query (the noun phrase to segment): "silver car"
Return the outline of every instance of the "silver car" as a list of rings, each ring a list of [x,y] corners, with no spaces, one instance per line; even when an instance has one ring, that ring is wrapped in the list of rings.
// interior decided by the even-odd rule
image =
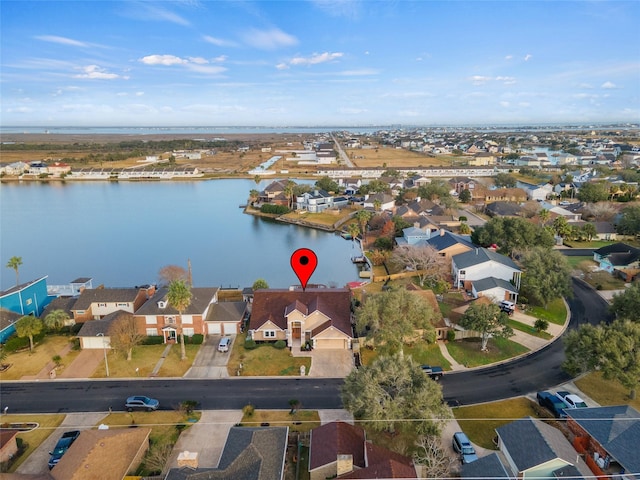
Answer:
[[[127,398],[125,405],[125,409],[130,412],[134,410],[144,410],[149,412],[157,410],[159,407],[159,401],[155,399],[144,396],[132,396]]]

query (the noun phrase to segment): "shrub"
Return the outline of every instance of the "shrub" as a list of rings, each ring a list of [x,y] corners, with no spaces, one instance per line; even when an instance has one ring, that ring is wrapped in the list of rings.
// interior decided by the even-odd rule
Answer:
[[[245,342],[244,347],[246,350],[252,350],[256,348],[258,346],[255,340],[251,339],[247,339]]]
[[[541,332],[546,331],[549,326],[549,322],[547,320],[540,318],[536,319],[536,320],[534,324],[534,328],[539,332]]]
[[[29,348],[29,337],[18,337],[15,333],[5,342],[4,347],[8,353],[17,351],[23,349]],[[44,339],[46,333],[43,329],[39,334],[33,336],[34,346],[39,343]]]
[[[289,212],[289,208],[285,206],[281,205],[267,204],[263,204],[260,209],[261,213],[273,214],[277,214],[280,215],[285,214]]]
[[[186,400],[181,402],[180,406],[180,410],[186,413],[187,414],[191,414],[194,410],[198,403],[197,401],[193,400]]]
[[[253,416],[255,409],[255,407],[251,404],[246,404],[242,409],[244,415],[248,417],[249,417]]]
[[[164,338],[161,336],[156,335],[152,336],[148,336],[142,341],[142,345],[158,345],[164,343]]]
[[[200,345],[203,343],[204,339],[204,335],[202,334],[194,334],[191,338],[191,343],[195,345]]]
[[[448,330],[447,333],[447,341],[451,342],[455,341],[455,331],[453,330]]]
[[[283,340],[278,340],[273,344],[274,348],[279,349],[284,349],[286,346],[286,342]]]

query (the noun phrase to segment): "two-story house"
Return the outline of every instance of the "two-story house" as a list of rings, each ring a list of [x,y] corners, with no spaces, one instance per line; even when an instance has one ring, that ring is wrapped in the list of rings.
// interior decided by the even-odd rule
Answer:
[[[156,288],[153,284],[135,288],[108,288],[84,289],[80,294],[71,309],[75,322],[80,323],[92,320],[98,320],[119,310],[134,314],[155,292]]]
[[[319,213],[330,208],[339,208],[347,206],[349,202],[346,197],[336,197],[321,189],[316,189],[310,192],[306,192],[299,196],[297,196],[296,203],[296,209],[307,211],[311,213]]]

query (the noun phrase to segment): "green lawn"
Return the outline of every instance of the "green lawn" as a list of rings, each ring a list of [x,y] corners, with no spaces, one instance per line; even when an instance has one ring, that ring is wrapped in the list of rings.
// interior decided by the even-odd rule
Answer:
[[[552,323],[560,325],[564,325],[567,313],[563,298],[559,298],[550,302],[549,303],[546,309],[538,306],[531,306],[527,307],[526,313],[537,318],[545,319]]]
[[[565,240],[564,243],[567,246],[574,248],[581,249],[585,249],[590,248],[597,249],[617,242],[618,241],[605,241],[601,240],[585,241],[580,242],[580,241]]]
[[[306,432],[321,425],[318,412],[314,410],[298,410],[291,415],[290,408],[286,410],[254,410],[251,415],[245,414],[241,421],[242,426],[254,427],[259,426],[264,423],[268,423],[271,426],[287,426],[291,431]],[[283,405],[282,408],[289,408],[289,405]]]
[[[616,381],[603,379],[601,372],[592,372],[574,381],[575,385],[582,391],[602,406],[628,404],[640,411],[640,397],[637,396],[635,400],[631,400],[629,396],[629,390]]]
[[[49,437],[62,422],[65,418],[65,414],[37,415],[17,415],[9,414],[0,416],[2,423],[11,423],[34,422],[39,424],[38,428],[18,435],[27,445],[25,452],[17,458],[8,471],[13,473],[28,457],[37,447]]]
[[[586,273],[583,279],[593,287],[599,290],[616,290],[624,288],[624,281],[620,279],[615,277],[609,273],[605,271],[596,271],[594,272]]]
[[[495,428],[527,416],[538,417],[538,409],[537,404],[524,397],[518,397],[498,402],[494,402],[464,407],[458,407],[451,409],[461,428],[467,435],[472,442],[484,448],[496,450],[497,448],[493,441],[496,435]]]
[[[593,256],[566,256],[567,261],[570,266],[574,269],[578,269],[581,263],[585,261],[585,264],[594,266],[597,264],[593,260]]]
[[[515,320],[509,319],[508,324],[512,329],[521,331],[530,335],[538,337],[547,340],[553,339],[553,336],[544,331],[540,332],[535,329],[529,325],[519,322]]]
[[[307,357],[293,357],[288,348],[278,349],[267,343],[261,344],[256,348],[252,350],[248,350],[244,348],[246,333],[236,336],[228,363],[227,368],[229,375],[238,376],[238,371],[241,376],[300,376],[300,366],[304,365],[307,376],[311,365],[311,358]],[[242,369],[239,368],[242,363]]]
[[[448,343],[447,348],[452,357],[459,363],[469,368],[486,365],[511,358],[529,351],[527,348],[515,342],[505,339],[494,338],[489,340],[487,352],[480,351],[481,342],[479,338],[471,338]]]
[[[405,345],[403,349],[404,355],[412,357],[415,362],[421,365],[423,364],[440,366],[445,370],[450,370],[451,366],[448,360],[443,357],[437,343],[429,344],[424,342],[409,346]],[[360,352],[361,356],[361,361],[363,365],[369,365],[378,355],[378,350],[367,348],[362,348]]]
[[[71,336],[57,335],[46,335],[42,340],[34,346],[33,353],[27,349],[22,351],[9,353],[3,362],[12,366],[7,370],[0,373],[0,380],[19,380],[23,376],[30,376],[37,375],[48,363],[52,361],[52,357],[61,353],[65,350],[72,338]],[[58,373],[62,372],[65,366],[69,365],[74,358],[78,355],[79,351],[72,350],[61,358],[62,367],[57,370]]]

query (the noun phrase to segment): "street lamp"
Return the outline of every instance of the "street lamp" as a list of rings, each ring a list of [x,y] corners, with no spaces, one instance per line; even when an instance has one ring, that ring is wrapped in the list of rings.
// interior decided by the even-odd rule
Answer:
[[[109,377],[109,369],[107,357],[106,344],[104,333],[97,333],[96,336],[102,337],[103,346],[103,350],[105,363],[106,373],[106,377]]]

